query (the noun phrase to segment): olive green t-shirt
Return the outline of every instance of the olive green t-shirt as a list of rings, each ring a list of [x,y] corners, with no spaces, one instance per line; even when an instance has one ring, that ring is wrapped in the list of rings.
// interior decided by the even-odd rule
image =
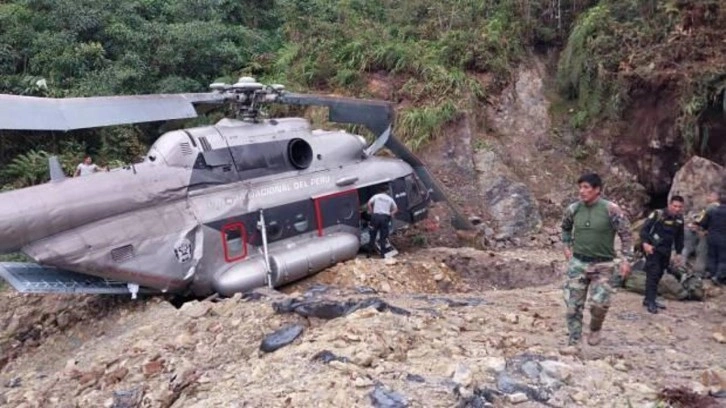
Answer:
[[[615,258],[614,244],[614,240],[616,232],[612,225],[608,209],[607,201],[600,199],[589,206],[581,202],[574,216],[573,241],[573,253],[590,257],[607,258]]]

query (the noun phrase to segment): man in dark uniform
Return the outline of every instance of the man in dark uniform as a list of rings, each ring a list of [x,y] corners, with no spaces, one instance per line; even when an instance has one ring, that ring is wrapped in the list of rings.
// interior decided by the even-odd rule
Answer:
[[[708,209],[703,218],[697,222],[699,226],[707,231],[708,253],[707,271],[712,276],[712,280],[717,284],[726,284],[726,190],[720,191],[720,202],[718,206],[714,206]]]
[[[685,200],[680,196],[673,196],[666,210],[657,210],[651,213],[640,231],[640,235],[643,250],[646,255],[646,288],[643,304],[650,313],[658,313],[658,308],[666,308],[656,303],[656,297],[659,283],[666,268],[668,268],[671,261],[671,253],[674,247],[676,252],[674,263],[679,264],[683,261],[679,258],[684,246],[684,222],[682,214]]]

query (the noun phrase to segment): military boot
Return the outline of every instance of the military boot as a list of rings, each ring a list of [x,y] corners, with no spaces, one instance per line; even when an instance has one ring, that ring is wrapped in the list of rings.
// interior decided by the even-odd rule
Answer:
[[[581,352],[581,348],[579,343],[574,343],[576,344],[569,344],[566,346],[559,349],[560,354],[564,356],[579,356]]]
[[[594,346],[598,345],[601,341],[601,331],[597,331],[591,332],[589,336],[588,337],[588,343],[590,346]]]
[[[601,339],[601,331],[603,323],[607,313],[607,308],[594,305],[590,309],[591,314],[590,327],[590,334],[587,341],[589,345],[594,346],[600,343]]]
[[[656,300],[654,303],[657,309],[666,309],[666,306]],[[643,305],[643,306],[647,307],[648,305],[647,301],[644,299],[642,303]]]

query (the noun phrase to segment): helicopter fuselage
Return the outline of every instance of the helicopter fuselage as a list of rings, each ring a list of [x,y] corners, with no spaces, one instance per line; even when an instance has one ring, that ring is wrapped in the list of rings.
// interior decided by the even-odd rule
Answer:
[[[228,295],[268,284],[278,286],[304,277],[355,256],[361,245],[362,207],[381,185],[387,185],[400,210],[396,222],[413,223],[426,217],[430,197],[408,164],[399,159],[364,155],[366,143],[362,137],[342,131],[312,131],[308,122],[300,117],[256,122],[225,119],[214,125],[170,132],[161,136],[141,163],[118,170],[62,180],[0,194],[0,252],[22,251],[42,265],[134,284],[159,291],[203,296],[213,293]]]

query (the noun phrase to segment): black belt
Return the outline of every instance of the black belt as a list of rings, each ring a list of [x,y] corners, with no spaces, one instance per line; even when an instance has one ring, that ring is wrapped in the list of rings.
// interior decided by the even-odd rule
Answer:
[[[579,254],[573,254],[573,257],[581,261],[591,263],[602,263],[609,262],[613,261],[613,258],[601,257],[592,257],[586,256]]]

